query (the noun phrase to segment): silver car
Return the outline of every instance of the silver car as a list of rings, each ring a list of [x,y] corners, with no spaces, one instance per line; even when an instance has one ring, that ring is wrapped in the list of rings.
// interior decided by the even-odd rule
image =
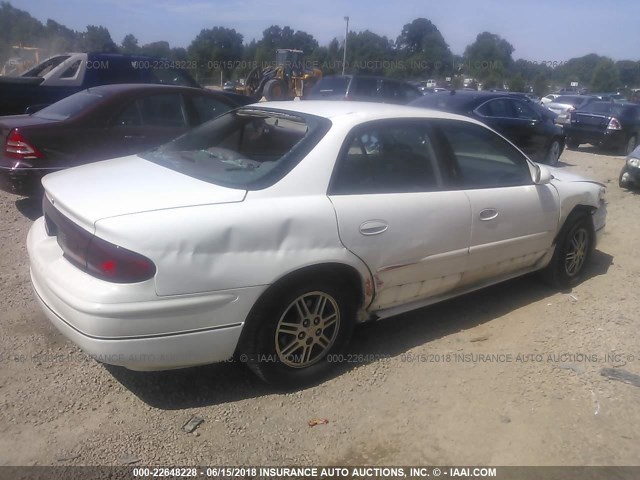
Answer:
[[[594,101],[607,100],[611,100],[610,97],[606,97],[591,95],[574,95],[563,95],[558,97],[552,102],[543,105],[557,115],[555,122],[562,125],[569,123],[569,114],[574,111],[582,108]]]

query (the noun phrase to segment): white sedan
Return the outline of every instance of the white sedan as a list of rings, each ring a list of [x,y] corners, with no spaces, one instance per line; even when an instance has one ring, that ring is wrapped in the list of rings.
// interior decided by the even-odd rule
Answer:
[[[239,358],[266,381],[282,385],[299,385],[322,376],[346,345],[356,323],[389,317],[540,269],[558,287],[578,283],[606,221],[604,186],[530,161],[520,150],[489,128],[469,118],[417,108],[357,102],[323,102],[303,101],[254,104],[228,113],[161,147],[143,154],[86,165],[44,177],[43,217],[35,222],[28,235],[32,282],[43,310],[59,330],[97,360],[137,370],[172,369]]]

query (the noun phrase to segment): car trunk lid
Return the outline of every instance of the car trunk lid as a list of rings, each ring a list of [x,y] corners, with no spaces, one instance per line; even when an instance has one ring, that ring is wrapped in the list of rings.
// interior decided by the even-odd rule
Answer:
[[[81,166],[45,176],[42,181],[48,199],[61,213],[90,231],[96,222],[104,218],[150,211],[185,207],[195,205],[242,202],[246,195],[246,190],[223,187],[196,179],[143,159],[135,155]]]
[[[571,120],[570,122],[572,127],[578,129],[592,131],[602,131],[606,130],[611,118],[611,117],[607,115],[586,113],[584,112],[573,112],[571,115]]]

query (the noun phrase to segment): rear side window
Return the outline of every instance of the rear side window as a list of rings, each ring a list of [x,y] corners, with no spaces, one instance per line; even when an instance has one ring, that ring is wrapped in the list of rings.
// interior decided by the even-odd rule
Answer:
[[[359,77],[354,79],[351,87],[349,93],[354,95],[361,96],[373,97],[378,96],[378,80],[374,78]]]
[[[478,112],[482,115],[487,117],[506,118],[514,118],[516,115],[511,101],[507,99],[495,99],[487,102],[478,108]]]
[[[451,120],[439,120],[434,123],[433,133],[439,144],[440,154],[447,163],[447,174],[446,183],[455,188],[470,189],[527,185],[533,183],[528,163],[524,155],[498,135],[484,127],[470,123]]]
[[[182,97],[180,94],[161,94],[159,95],[152,95],[139,100],[140,111],[142,116],[142,120],[145,125],[160,127],[185,127],[186,123],[183,110]]]
[[[394,123],[384,122],[358,128],[348,136],[341,156],[336,164],[329,191],[334,195],[395,193],[431,191],[439,189],[439,185],[433,151],[424,123],[413,122],[407,123]]]
[[[176,128],[187,127],[187,123],[185,119],[182,97],[180,93],[166,94],[150,95],[137,100],[129,105],[119,114],[114,118],[113,125],[122,127],[141,126]]]

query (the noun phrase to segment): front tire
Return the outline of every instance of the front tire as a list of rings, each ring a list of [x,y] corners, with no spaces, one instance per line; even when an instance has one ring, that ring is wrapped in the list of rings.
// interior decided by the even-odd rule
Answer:
[[[557,166],[561,152],[562,147],[560,141],[557,139],[553,139],[547,153],[546,159],[546,163],[550,166],[554,167]]]
[[[632,183],[629,179],[630,177],[628,173],[625,168],[623,168],[620,174],[619,179],[619,187],[623,189],[628,189],[631,187],[631,183]]]
[[[269,101],[275,101],[284,100],[287,94],[287,88],[285,82],[277,78],[268,80],[264,87],[264,94],[265,98]]]
[[[555,288],[564,289],[574,286],[582,279],[585,268],[589,261],[595,245],[595,236],[591,219],[587,213],[579,212],[571,215],[565,223],[558,240],[554,254],[550,263],[543,272],[546,281]]]
[[[355,303],[349,288],[336,281],[325,279],[312,279],[307,282],[287,283],[274,288],[262,302],[255,308],[247,322],[246,344],[243,348],[240,357],[257,376],[267,383],[286,388],[303,386],[323,378],[332,366],[332,362],[328,361],[328,356],[342,351],[350,339],[355,323]]]

